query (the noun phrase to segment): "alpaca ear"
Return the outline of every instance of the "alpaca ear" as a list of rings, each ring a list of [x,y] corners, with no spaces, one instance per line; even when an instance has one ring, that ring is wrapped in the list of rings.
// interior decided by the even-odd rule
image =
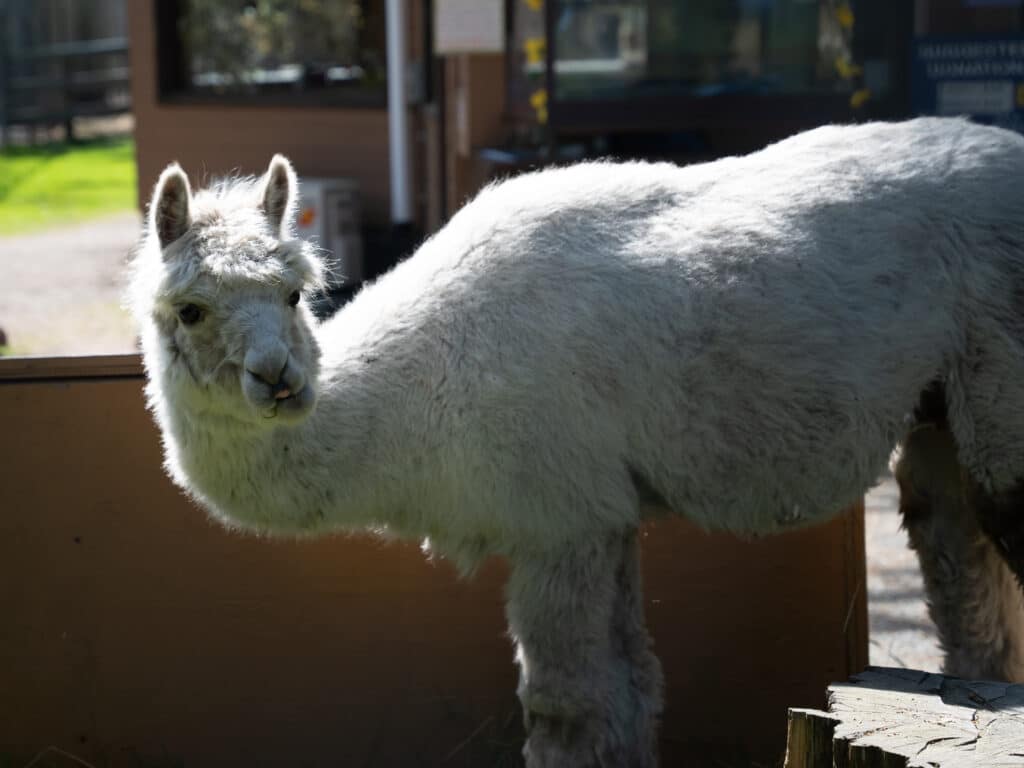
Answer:
[[[267,217],[274,232],[282,236],[287,233],[294,215],[293,207],[297,196],[297,184],[296,175],[289,161],[283,155],[275,154],[263,179],[260,207]]]
[[[165,248],[183,235],[191,225],[191,191],[187,176],[177,163],[172,163],[162,173],[156,185],[150,208],[150,214],[161,248]]]

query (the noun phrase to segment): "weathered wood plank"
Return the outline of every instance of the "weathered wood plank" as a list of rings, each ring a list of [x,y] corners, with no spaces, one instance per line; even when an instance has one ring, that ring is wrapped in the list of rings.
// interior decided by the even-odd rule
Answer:
[[[1014,766],[1024,768],[1024,685],[987,681],[970,681],[912,670],[871,667],[846,683],[834,684],[828,688],[828,711],[791,709],[785,768],[992,768]],[[826,747],[820,742],[831,732],[831,744]]]
[[[834,730],[840,719],[815,710],[799,709],[790,709],[788,722],[786,768],[814,768],[818,766],[831,766],[833,759],[833,744]]]
[[[43,357],[8,357],[0,358],[0,381],[28,381],[32,380],[100,378],[129,376],[134,377],[142,377],[143,368],[140,356],[136,353],[131,354]]]

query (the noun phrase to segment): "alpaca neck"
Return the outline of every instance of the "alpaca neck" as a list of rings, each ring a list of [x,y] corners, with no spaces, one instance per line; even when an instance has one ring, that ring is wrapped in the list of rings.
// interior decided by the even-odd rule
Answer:
[[[377,452],[365,427],[361,430],[357,419],[340,419],[334,403],[346,400],[335,379],[307,419],[300,424],[275,426],[242,420],[232,416],[191,409],[185,404],[165,404],[165,422],[174,438],[169,456],[176,480],[193,493],[215,518],[231,527],[279,535],[305,535],[337,530],[354,530],[387,526],[379,489],[373,487],[373,467],[366,460]],[[349,398],[345,412],[349,414],[377,407],[370,403],[357,403]],[[362,425],[380,421],[366,418]]]

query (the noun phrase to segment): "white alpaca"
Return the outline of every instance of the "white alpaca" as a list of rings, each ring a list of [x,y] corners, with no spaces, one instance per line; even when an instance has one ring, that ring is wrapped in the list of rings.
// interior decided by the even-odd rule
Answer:
[[[923,119],[905,123],[820,128],[746,156],[698,166],[592,163],[528,174],[486,189],[411,257],[318,327],[299,295],[317,284],[319,267],[312,251],[289,234],[296,180],[288,161],[276,156],[263,179],[238,181],[193,195],[182,169],[170,165],[156,186],[133,285],[134,311],[141,325],[150,403],[164,436],[168,470],[176,482],[226,525],[268,535],[309,535],[362,529],[424,539],[467,574],[489,554],[509,559],[508,620],[518,648],[529,766],[653,765],[661,676],[644,627],[637,564],[636,526],[652,507],[667,507],[708,528],[761,535],[821,521],[858,500],[879,474],[925,389],[937,382],[987,530],[1024,556],[1024,518],[1012,509],[1024,453],[1024,137],[956,120]]]

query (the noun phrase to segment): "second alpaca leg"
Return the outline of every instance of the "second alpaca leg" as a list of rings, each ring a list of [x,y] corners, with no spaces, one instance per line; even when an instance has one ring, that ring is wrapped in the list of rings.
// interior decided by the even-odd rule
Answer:
[[[1024,480],[1004,491],[987,491],[979,483],[971,481],[969,491],[970,501],[977,514],[981,526],[1005,559],[1007,564],[1016,576],[1020,586],[1024,589]]]
[[[658,724],[662,708],[662,674],[660,662],[652,651],[644,617],[640,565],[640,549],[637,533],[633,532],[622,541],[622,555],[617,578],[617,594],[612,620],[612,662],[615,673],[615,682],[609,706],[618,708],[614,720],[629,729],[620,739],[624,744],[637,744],[637,754],[641,756],[636,766],[656,766]]]
[[[1013,576],[982,529],[968,501],[968,480],[958,461],[957,448],[952,435],[940,418],[936,422],[923,424],[908,435],[894,472],[900,488],[900,508],[912,547],[917,553],[923,574],[930,614],[937,626],[945,654],[944,673],[969,679],[1024,680],[1024,600]]]
[[[1016,578],[1020,586],[1024,588],[1024,318],[1019,311],[1019,302],[1014,299],[987,316],[983,313],[971,317],[965,348],[969,352],[945,380],[948,420],[957,444],[960,461],[966,468],[969,479],[965,483],[968,501],[979,525]],[[994,252],[991,259],[1020,258],[1019,232],[1010,232],[1001,242],[1012,250],[1011,254]],[[1020,286],[1011,284],[1014,298],[1019,295]],[[993,291],[993,301],[1008,300]]]
[[[528,733],[524,754],[528,768],[621,766],[625,768],[654,768],[654,732],[660,707],[660,669],[651,652],[642,620],[635,532],[610,534],[560,550],[517,560],[508,584],[508,619],[516,644],[521,677],[519,692]]]

